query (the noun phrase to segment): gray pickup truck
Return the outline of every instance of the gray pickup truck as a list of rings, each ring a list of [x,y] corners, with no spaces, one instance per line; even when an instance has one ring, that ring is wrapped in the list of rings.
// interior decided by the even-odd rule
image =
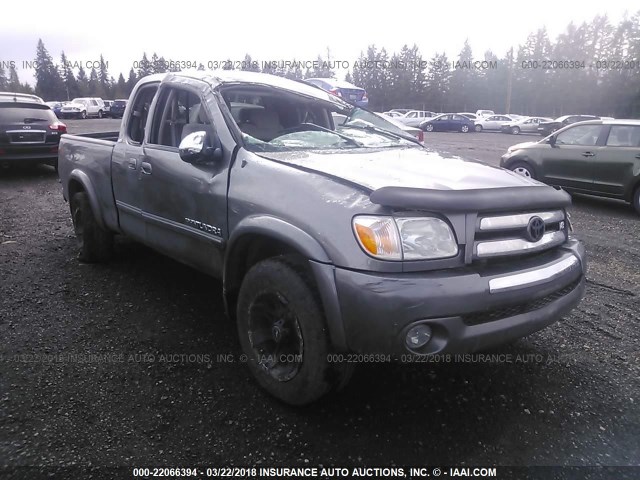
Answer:
[[[59,153],[59,171],[65,199],[69,201],[81,262],[105,261],[112,255],[114,234],[123,234],[221,280],[228,316],[237,323],[240,342],[256,381],[279,400],[298,405],[309,403],[347,383],[355,359],[400,360],[444,353],[471,352],[518,339],[551,324],[578,304],[585,289],[585,256],[583,246],[571,236],[566,209],[571,199],[565,192],[502,169],[431,151],[385,119],[314,86],[270,75],[236,71],[156,74],[139,81],[128,102],[119,133],[62,136]],[[333,115],[345,119],[338,126]]]

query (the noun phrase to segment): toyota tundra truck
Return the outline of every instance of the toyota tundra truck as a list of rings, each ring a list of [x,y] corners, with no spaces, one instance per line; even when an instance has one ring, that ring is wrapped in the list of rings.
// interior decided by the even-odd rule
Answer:
[[[159,73],[139,80],[125,109],[120,132],[61,136],[58,166],[65,200],[69,202],[81,262],[103,262],[112,255],[114,235],[124,235],[221,280],[227,316],[237,324],[240,343],[256,381],[272,395],[291,405],[307,404],[346,384],[353,369],[350,361],[338,361],[362,354],[393,360],[476,351],[516,340],[552,324],[580,303],[585,287],[585,253],[582,244],[572,236],[567,210],[571,199],[566,192],[496,167],[431,150],[383,118],[309,84],[249,71]],[[340,125],[334,124],[334,114],[346,117]]]

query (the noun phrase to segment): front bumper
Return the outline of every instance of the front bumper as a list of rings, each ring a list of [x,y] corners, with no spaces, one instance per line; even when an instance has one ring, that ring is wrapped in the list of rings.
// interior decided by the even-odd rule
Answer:
[[[461,269],[387,275],[383,274],[358,272],[342,269],[335,269],[336,286],[348,350],[365,353],[417,353],[424,354],[473,352],[511,341],[535,332],[556,321],[579,303],[584,294],[586,265],[584,247],[576,240],[571,240],[561,247],[529,258],[479,267],[466,267]],[[427,324],[432,330],[431,340],[419,351],[409,351],[405,345],[407,330],[419,324]]]

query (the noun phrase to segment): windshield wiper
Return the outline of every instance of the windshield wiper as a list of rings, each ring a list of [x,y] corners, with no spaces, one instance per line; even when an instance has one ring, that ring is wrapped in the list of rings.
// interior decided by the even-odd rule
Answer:
[[[331,133],[336,135],[348,142],[360,148],[364,146],[362,143],[346,135],[340,133],[334,130],[332,130],[310,122],[305,122],[300,125],[307,125],[312,126],[316,129],[322,131]]]
[[[46,122],[49,120],[40,118],[32,117],[27,117],[23,119],[24,124],[25,123],[42,122]]]
[[[373,125],[361,125],[346,123],[342,125],[342,127],[353,128],[363,130],[372,133],[376,133],[393,139],[408,140],[420,144],[417,140],[412,137],[397,134],[381,128],[377,127]]]

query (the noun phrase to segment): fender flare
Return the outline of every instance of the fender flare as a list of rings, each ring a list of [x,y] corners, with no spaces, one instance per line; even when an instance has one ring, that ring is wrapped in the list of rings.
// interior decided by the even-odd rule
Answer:
[[[104,229],[107,229],[103,217],[103,213],[99,206],[98,199],[95,189],[90,179],[86,173],[79,169],[73,169],[69,176],[69,180],[66,187],[67,191],[67,195],[69,198],[69,202],[71,202],[71,193],[68,188],[73,180],[81,184],[83,189],[87,195],[94,216],[99,226]]]
[[[322,245],[307,232],[279,218],[267,215],[255,215],[247,217],[240,221],[234,229],[227,243],[223,274],[223,286],[225,306],[229,312],[228,287],[230,283],[235,259],[235,250],[240,240],[252,235],[258,235],[271,238],[287,245],[299,252],[309,261],[310,270],[316,283],[324,311],[331,340],[334,347],[339,350],[347,350],[346,337],[336,286],[333,264]]]

